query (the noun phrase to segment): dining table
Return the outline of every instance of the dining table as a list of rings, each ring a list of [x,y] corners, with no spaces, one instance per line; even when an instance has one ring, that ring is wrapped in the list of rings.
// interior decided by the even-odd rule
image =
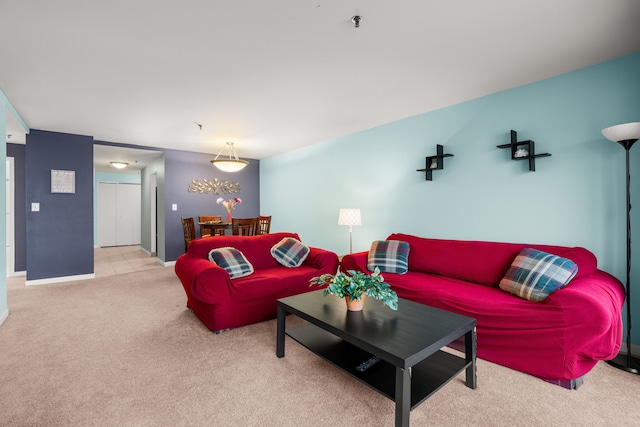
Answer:
[[[232,224],[231,222],[217,221],[205,221],[203,222],[198,222],[198,224],[202,230],[209,230],[211,236],[215,236],[216,234],[221,235],[226,234],[226,230],[231,228]]]

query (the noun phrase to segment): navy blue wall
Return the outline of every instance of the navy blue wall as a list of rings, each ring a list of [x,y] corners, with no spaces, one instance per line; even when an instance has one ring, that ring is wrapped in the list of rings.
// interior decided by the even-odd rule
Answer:
[[[181,221],[181,217],[193,217],[197,222],[197,217],[201,215],[221,215],[226,219],[226,211],[222,205],[216,204],[216,198],[221,197],[228,199],[232,197],[239,197],[244,202],[233,209],[233,216],[238,218],[259,216],[260,210],[259,161],[248,159],[250,163],[241,171],[233,173],[222,172],[209,162],[215,155],[174,150],[165,150],[165,229],[165,261],[174,261],[184,252],[184,241]],[[205,194],[188,192],[188,185],[193,180],[201,181],[206,178],[212,181],[215,177],[220,181],[231,181],[240,183],[240,193],[214,195],[213,193]],[[172,204],[177,204],[178,210],[172,212]],[[199,237],[199,228],[196,232]]]
[[[36,130],[32,130],[27,136],[26,155],[26,182],[27,228],[26,238],[27,244],[27,281],[49,278],[93,274],[93,137]],[[51,169],[75,171],[75,194],[51,193]],[[40,202],[40,212],[31,212],[30,207],[33,202]]]
[[[19,144],[7,144],[7,157],[14,157],[14,187],[15,185],[14,217],[15,263],[15,272],[26,271],[26,205],[25,201],[26,193],[25,156],[25,145]]]

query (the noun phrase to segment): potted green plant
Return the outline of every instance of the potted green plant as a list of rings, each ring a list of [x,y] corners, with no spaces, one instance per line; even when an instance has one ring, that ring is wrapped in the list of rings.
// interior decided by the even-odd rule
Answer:
[[[349,270],[346,272],[340,272],[336,275],[326,274],[312,278],[310,282],[310,286],[316,285],[321,286],[328,285],[324,290],[324,296],[332,294],[345,299],[347,307],[350,311],[360,311],[364,302],[364,296],[367,295],[381,301],[390,308],[397,311],[398,299],[397,295],[385,281],[377,266],[372,274],[367,274],[359,271]]]

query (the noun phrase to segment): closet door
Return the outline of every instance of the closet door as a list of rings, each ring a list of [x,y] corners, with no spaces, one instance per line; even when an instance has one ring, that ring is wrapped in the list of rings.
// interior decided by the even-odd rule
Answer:
[[[116,245],[129,245],[140,244],[141,240],[141,189],[139,184],[117,184],[116,199],[116,213],[117,217],[116,224]]]
[[[100,247],[116,246],[116,184],[99,182],[98,187],[98,242]]]
[[[98,182],[98,243],[100,247],[132,245],[141,243],[141,186],[137,184],[109,183]]]

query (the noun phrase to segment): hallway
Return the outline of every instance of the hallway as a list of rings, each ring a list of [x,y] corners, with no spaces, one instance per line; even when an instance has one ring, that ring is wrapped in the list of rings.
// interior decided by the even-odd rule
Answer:
[[[157,258],[148,255],[140,249],[140,245],[134,245],[130,246],[123,246],[99,248],[94,248],[94,265],[95,277],[98,278],[126,273],[157,268],[163,268],[163,265],[157,263]]]

